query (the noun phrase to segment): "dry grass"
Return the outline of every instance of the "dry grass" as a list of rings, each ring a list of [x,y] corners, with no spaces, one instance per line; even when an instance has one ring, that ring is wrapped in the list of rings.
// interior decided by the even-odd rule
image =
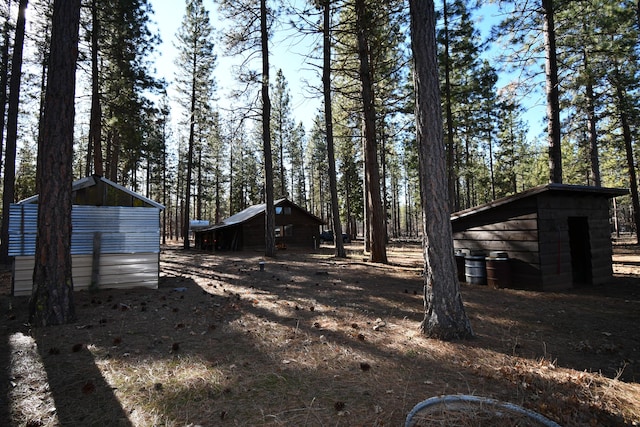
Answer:
[[[606,286],[550,294],[462,285],[463,298],[477,338],[449,343],[427,339],[418,332],[423,310],[420,248],[406,244],[390,248],[390,267],[365,263],[356,245],[350,246],[350,259],[337,260],[326,247],[312,254],[283,251],[260,272],[258,253],[211,254],[168,248],[162,253],[162,272],[159,290],[77,292],[77,324],[34,330],[25,325],[27,299],[0,296],[3,316],[0,361],[3,365],[0,425],[23,426],[119,425],[126,426],[401,426],[412,406],[429,397],[446,394],[469,394],[510,402],[538,412],[563,425],[638,425],[640,421],[640,333],[637,327],[640,316],[640,255],[627,247],[621,248],[614,280]],[[423,425],[442,425],[442,420],[433,420]],[[503,425],[523,425],[504,418]],[[469,425],[483,425],[477,419]]]

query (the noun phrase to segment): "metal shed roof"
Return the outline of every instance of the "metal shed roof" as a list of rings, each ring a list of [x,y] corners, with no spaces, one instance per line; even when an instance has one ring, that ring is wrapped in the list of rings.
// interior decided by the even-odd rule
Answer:
[[[266,208],[266,203],[263,203],[251,206],[225,219],[220,223],[212,226],[198,229],[197,232],[220,229],[243,223],[265,212]],[[274,208],[286,202],[298,208],[320,223],[324,222],[323,221],[299,206],[285,198],[282,198],[274,201]]]
[[[626,189],[563,184],[553,183],[548,184],[541,185],[513,195],[505,197],[474,207],[453,213],[450,218],[453,221],[508,204],[521,199],[534,196],[544,192],[582,194],[587,194],[610,198],[626,195],[630,192]]]

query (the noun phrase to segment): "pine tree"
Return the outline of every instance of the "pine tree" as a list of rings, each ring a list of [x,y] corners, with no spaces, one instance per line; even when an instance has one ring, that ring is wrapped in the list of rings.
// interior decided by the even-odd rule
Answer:
[[[22,200],[35,194],[36,194],[36,174],[37,152],[36,146],[27,143],[19,148],[18,155],[19,162],[16,173],[15,194],[17,200]]]
[[[428,336],[445,340],[472,337],[473,333],[462,302],[460,295],[453,250],[447,192],[446,163],[442,133],[442,120],[440,108],[440,94],[436,62],[435,17],[433,0],[410,0],[411,28],[411,36],[415,70],[417,136],[420,164],[424,233],[423,241],[425,268],[424,282],[425,316],[421,326],[422,331]]]
[[[554,15],[554,0],[542,0],[542,7],[544,11],[544,29],[545,65],[547,105],[548,138],[549,150],[550,182],[555,183],[563,183],[560,117],[559,86]]]
[[[325,0],[322,5],[323,11],[323,41],[322,45],[323,57],[322,75],[326,140],[330,195],[331,193],[331,207],[332,227],[334,234],[335,253],[337,257],[345,258],[346,256],[342,234],[342,227],[339,209],[336,171],[335,148],[333,128],[333,113],[332,98],[331,75],[331,4],[329,0]]]
[[[369,30],[373,23],[366,7],[364,0],[355,0],[355,5],[358,47],[359,69],[359,75],[361,82],[363,110],[364,108],[363,132],[365,167],[365,187],[369,217],[370,260],[374,262],[387,263],[386,246],[385,216],[381,199],[377,133],[376,128],[376,111],[374,101],[375,97],[370,59],[370,46]]]
[[[9,65],[10,41],[13,27],[11,21],[11,6],[12,2],[8,1],[2,5],[1,16],[3,22],[2,29],[2,47],[0,51],[0,164],[2,164],[2,159],[4,142],[5,118],[5,114],[7,105],[7,88],[9,73]]]
[[[277,172],[274,176],[274,189],[281,197],[285,197],[289,194],[288,177],[286,163],[290,163],[293,131],[295,122],[292,117],[290,92],[288,87],[287,82],[281,69],[279,69],[276,74],[275,84],[273,90],[272,103],[271,128],[273,135],[274,166]]]
[[[323,114],[319,114],[314,119],[313,125],[310,132],[307,154],[307,159],[306,163],[309,169],[308,175],[309,185],[309,200],[310,204],[309,208],[313,214],[317,216],[324,222],[328,222],[329,214],[327,207],[330,203],[330,196],[328,170],[326,166],[327,153],[326,140],[324,130],[325,122]]]
[[[452,210],[467,208],[486,201],[490,193],[483,195],[479,194],[479,189],[490,187],[480,183],[482,177],[490,182],[490,167],[485,162],[482,145],[491,143],[491,128],[494,123],[491,100],[495,93],[496,71],[481,59],[482,45],[479,32],[475,27],[470,9],[465,1],[457,0],[443,2],[442,16],[444,25],[436,34],[440,45],[439,58],[445,128],[445,136],[447,151],[448,184],[450,195],[450,205]]]
[[[92,26],[90,34],[91,40],[91,102],[89,132],[87,150],[86,175],[90,175],[92,170],[92,164],[94,173],[100,176],[104,175],[102,144],[102,105],[100,87],[99,47],[101,36],[101,26],[98,5],[98,0],[92,0],[90,5],[91,9],[91,20]]]
[[[9,92],[7,119],[7,134],[4,161],[2,208],[2,221],[0,237],[0,263],[9,263],[8,249],[9,233],[8,229],[9,215],[9,205],[15,201],[15,174],[16,150],[18,130],[18,121],[23,55],[25,32],[25,16],[27,4],[27,0],[19,0],[18,12],[13,49],[10,85]]]
[[[186,110],[189,126],[186,162],[184,220],[183,225],[184,248],[189,249],[189,238],[193,160],[197,138],[196,131],[204,127],[204,114],[208,107],[214,87],[214,81],[212,75],[214,69],[216,58],[213,41],[213,29],[210,23],[208,11],[204,8],[202,0],[188,0],[186,8],[186,12],[177,35],[177,46],[179,50],[179,55],[176,62],[180,67],[180,73],[175,77],[183,106]]]
[[[261,60],[261,71],[242,70],[239,77],[249,83],[260,83],[260,118],[264,164],[265,226],[265,257],[275,257],[275,218],[273,162],[271,135],[271,111],[269,55],[269,40],[275,13],[266,0],[261,0],[256,8],[255,3],[248,0],[221,0],[221,9],[227,16],[238,24],[226,32],[224,39],[231,54],[259,53]]]
[[[37,326],[63,324],[75,321],[75,310],[73,300],[73,282],[71,266],[71,192],[72,176],[75,80],[80,12],[80,0],[55,0],[54,5],[50,58],[46,92],[43,131],[43,143],[38,154],[48,160],[39,162],[38,178],[39,199],[35,262],[33,278],[34,286],[30,301],[30,323]]]
[[[304,156],[306,148],[306,131],[303,123],[299,122],[293,131],[290,149],[291,173],[291,201],[306,209],[307,203],[306,166]]]
[[[523,86],[522,91],[529,91],[531,84],[537,84],[535,77],[539,69],[539,59],[543,54],[546,59],[545,64],[545,93],[547,101],[547,137],[549,168],[549,182],[562,183],[562,161],[559,94],[559,84],[556,40],[555,17],[557,6],[565,2],[549,0],[542,0],[536,4],[528,2],[501,1],[500,5],[507,18],[493,29],[494,38],[502,41],[504,54],[501,60],[509,64],[508,71],[518,70],[521,75],[519,82]]]
[[[149,71],[149,56],[158,41],[158,37],[149,31],[151,7],[147,0],[106,0],[99,3],[98,18],[101,41],[98,45],[99,60],[102,65],[99,70],[100,95],[102,120],[100,140],[103,144],[104,174],[111,180],[136,189],[138,185],[137,178],[137,169],[142,161],[145,110],[149,107],[149,101],[145,96],[145,91],[154,91],[162,88],[161,83],[152,78]],[[92,143],[98,144],[97,129],[92,137]],[[97,146],[88,151],[96,150]]]

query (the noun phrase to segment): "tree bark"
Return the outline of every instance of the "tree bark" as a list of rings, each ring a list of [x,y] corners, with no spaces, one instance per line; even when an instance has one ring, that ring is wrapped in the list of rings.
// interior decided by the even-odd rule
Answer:
[[[586,93],[588,122],[587,125],[589,136],[589,146],[590,168],[594,186],[601,187],[601,179],[599,161],[598,139],[597,134],[597,119],[595,109],[595,96],[592,82],[588,82],[586,86]]]
[[[454,164],[455,158],[455,148],[452,103],[451,84],[450,77],[451,73],[451,69],[449,49],[449,37],[447,1],[443,0],[443,4],[444,36],[444,71],[445,83],[444,88],[447,137],[446,147],[447,151],[447,176],[449,196],[450,209],[454,210],[458,210],[459,206],[459,200],[456,196],[455,185],[457,165]]]
[[[269,94],[269,73],[267,11],[266,0],[260,0],[260,16],[262,65],[262,134],[264,157],[265,181],[265,257],[275,257],[275,212],[274,203],[273,172],[270,123],[271,117],[271,106]]]
[[[4,143],[5,116],[7,99],[7,91],[9,59],[10,31],[10,22],[9,18],[11,15],[11,2],[7,2],[7,14],[3,28],[3,43],[1,52],[0,67],[0,164],[2,164],[2,150]]]
[[[27,6],[27,0],[20,0],[19,5],[12,59],[12,66],[9,93],[9,100],[7,116],[7,132],[5,152],[5,159],[3,181],[3,201],[0,252],[0,262],[4,264],[9,264],[8,248],[9,234],[8,228],[9,216],[9,205],[14,202],[15,192],[15,167],[18,124],[20,88],[23,50],[25,30],[25,13]]]
[[[100,31],[100,24],[97,7],[97,0],[92,0],[91,6],[92,20],[91,42],[92,92],[89,132],[87,155],[87,164],[86,175],[91,174],[91,163],[93,163],[93,172],[100,177],[104,175],[101,137],[102,125],[102,114],[100,94],[99,77],[98,55]]]
[[[373,84],[370,66],[368,40],[368,25],[366,17],[366,8],[364,0],[355,0],[355,6],[357,23],[358,53],[360,64],[359,71],[362,87],[362,97],[364,113],[364,130],[365,146],[364,150],[365,166],[365,185],[368,196],[369,218],[370,259],[372,262],[387,263],[385,223],[385,215],[382,203],[380,187],[380,176],[377,151],[376,118]]]
[[[78,51],[78,36],[80,9],[80,0],[55,0],[54,4],[50,55],[45,104],[43,131],[43,142],[39,156],[46,160],[39,163],[40,167],[37,174],[40,189],[36,243],[35,264],[33,278],[34,287],[30,301],[30,322],[37,326],[64,324],[76,320],[73,298],[73,285],[71,263],[71,234],[73,135],[74,123],[75,74]]]
[[[190,227],[191,187],[193,158],[194,142],[195,144],[195,117],[196,113],[195,109],[196,105],[196,78],[195,74],[197,69],[196,57],[194,52],[193,61],[193,73],[191,85],[190,119],[189,139],[188,143],[187,166],[185,182],[185,198],[183,224],[183,248],[187,251],[190,247],[190,237],[189,233]]]
[[[445,150],[442,132],[442,122],[435,33],[435,14],[433,0],[410,0],[411,36],[414,65],[414,80],[416,96],[416,121],[419,162],[421,195],[423,214],[423,248],[425,264],[424,287],[425,316],[420,328],[427,336],[445,340],[465,338],[474,336],[464,309],[460,292],[453,250],[448,191]]]
[[[333,132],[333,123],[331,91],[331,33],[330,29],[331,21],[330,10],[331,4],[331,0],[325,0],[323,6],[323,74],[322,78],[323,84],[325,115],[325,120],[329,174],[329,180],[331,196],[331,202],[334,236],[335,252],[337,257],[345,258],[346,254],[343,241],[338,199]]]
[[[561,141],[559,91],[558,70],[557,66],[553,0],[542,0],[542,5],[544,12],[545,59],[546,87],[548,132],[550,183],[562,183],[563,179]]]

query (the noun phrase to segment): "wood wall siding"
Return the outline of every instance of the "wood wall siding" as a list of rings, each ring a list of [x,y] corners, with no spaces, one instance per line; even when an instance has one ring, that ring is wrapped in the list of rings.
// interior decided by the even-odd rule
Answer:
[[[480,250],[488,255],[492,252],[506,252],[509,258],[513,288],[538,289],[540,285],[540,278],[538,221],[535,201],[528,199],[518,201],[498,209],[491,209],[466,218],[455,220],[452,225],[455,249]]]
[[[290,237],[283,234],[276,238],[276,244],[281,244],[287,246],[292,246],[313,249],[313,238],[319,239],[319,223],[315,221],[311,221],[311,219],[307,213],[291,207],[290,214],[276,214],[275,221],[276,226],[282,226],[284,231],[284,226],[292,226],[292,233]]]
[[[548,192],[459,218],[455,218],[452,224],[455,249],[481,250],[488,254],[494,251],[507,252],[510,262],[513,286],[517,288],[553,290],[571,287],[576,283],[573,271],[569,231],[569,218],[580,218],[587,220],[591,259],[591,284],[602,284],[612,276],[611,256],[612,250],[610,237],[611,233],[609,221],[609,199],[601,195],[556,193]]]
[[[293,228],[291,236],[281,236],[276,238],[276,244],[284,244],[285,247],[292,247],[313,249],[314,239],[319,242],[319,229],[320,223],[312,218],[307,214],[295,208],[291,208],[291,214],[280,214],[275,216],[275,223],[276,227],[282,226],[282,227],[291,225]],[[238,226],[242,228],[242,240],[244,249],[264,249],[265,241],[265,220],[264,215],[259,215]]]
[[[159,253],[139,253],[135,254],[101,254],[100,259],[99,281],[98,288],[103,289],[124,289],[141,287],[151,289],[157,289],[159,277]],[[18,296],[27,296],[31,294],[34,265],[34,256],[16,256],[14,260],[13,273],[13,295]],[[89,289],[92,272],[92,255],[72,255],[72,271],[74,286],[74,290],[84,290]]]

